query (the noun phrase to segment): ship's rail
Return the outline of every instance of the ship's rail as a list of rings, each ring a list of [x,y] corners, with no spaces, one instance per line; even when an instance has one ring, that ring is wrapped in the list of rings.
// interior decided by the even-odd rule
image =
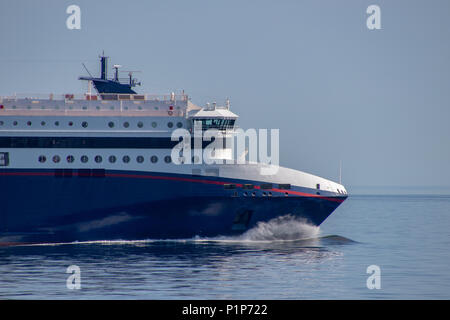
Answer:
[[[176,94],[172,93],[167,95],[147,94],[115,94],[110,93],[96,94],[75,94],[71,93],[61,94],[55,94],[51,93],[47,94],[43,93],[18,93],[11,96],[0,96],[0,102],[5,100],[8,101],[14,100],[15,101],[23,99],[28,100],[35,100],[66,101],[78,101],[82,100],[95,101],[100,101],[105,100],[109,101],[120,100],[143,101],[188,101],[188,95],[184,94]]]

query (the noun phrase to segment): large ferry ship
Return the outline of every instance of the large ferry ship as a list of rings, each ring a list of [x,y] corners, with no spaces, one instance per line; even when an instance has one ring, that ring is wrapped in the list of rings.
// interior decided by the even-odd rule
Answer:
[[[191,133],[199,123],[204,131],[213,128],[223,133],[225,141],[235,133],[237,116],[231,111],[229,101],[223,106],[213,104],[202,107],[195,105],[186,94],[153,95],[136,93],[133,88],[139,84],[132,74],[125,80],[119,77],[119,66],[115,64],[113,78],[107,78],[108,57],[100,56],[100,77],[79,77],[90,85],[87,94],[40,95],[0,97],[0,244],[7,244],[113,240],[167,239],[240,234],[259,223],[288,214],[319,226],[347,197],[347,191],[342,185],[320,177],[280,166],[275,174],[261,174],[263,164],[256,162],[207,164],[192,157],[192,161],[173,161],[173,149],[179,142],[171,138],[173,131],[182,128]],[[215,153],[215,157],[229,157],[229,151],[225,142]]]

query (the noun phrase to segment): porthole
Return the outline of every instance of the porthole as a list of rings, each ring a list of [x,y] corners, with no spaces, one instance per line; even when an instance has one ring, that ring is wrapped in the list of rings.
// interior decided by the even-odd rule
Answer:
[[[123,125],[126,129],[127,128],[129,127],[129,123],[128,122],[124,122]]]
[[[130,157],[126,155],[125,156],[124,155],[122,159],[124,163],[129,163],[130,159]]]
[[[156,156],[152,156],[150,159],[152,163],[156,163],[158,161],[158,157]]]
[[[139,163],[143,163],[144,161],[144,157],[142,156],[137,156],[136,161]]]
[[[54,155],[52,159],[54,163],[59,163],[60,161],[60,157],[58,155]]]
[[[245,197],[248,195],[247,192],[244,192],[243,195]]]
[[[55,126],[59,126],[59,121],[55,121],[54,125],[55,123]]]
[[[252,192],[252,196],[255,197],[256,195],[256,193],[254,192]]]
[[[38,159],[38,161],[42,163],[46,162],[46,157],[44,155],[40,155]]]
[[[31,126],[32,122],[30,121],[28,121],[27,124],[29,126]]]
[[[81,162],[83,163],[87,163],[88,161],[88,157],[85,155],[84,154],[81,158]]]
[[[180,128],[183,126],[182,122],[177,122],[177,127]]]
[[[114,122],[109,122],[108,125],[111,129],[112,128],[114,127]]]
[[[42,121],[41,124],[41,126],[45,126],[46,125],[45,121]]]
[[[167,155],[166,157],[165,155],[164,161],[167,163],[171,163],[171,156]]]
[[[110,106],[110,110],[114,110],[114,106]]]
[[[2,121],[0,121],[0,126],[3,126],[4,124],[4,122]]]
[[[100,106],[96,106],[96,109],[99,110],[100,110]]]
[[[96,163],[101,163],[102,161],[102,157],[100,155],[96,155],[94,159]]]
[[[85,128],[89,127],[88,126],[88,123],[85,121],[82,122],[82,127]]]
[[[17,120],[16,122],[15,120],[13,123],[14,126],[17,126],[18,124]]]
[[[141,128],[143,127],[143,122],[139,121],[137,124],[138,127]]]
[[[83,110],[87,110],[87,106],[82,106],[82,108]]]
[[[138,110],[142,110],[142,106],[138,106]]]
[[[68,124],[69,126],[73,126],[73,122],[71,120]]]
[[[69,163],[73,163],[74,161],[74,156],[70,155],[66,157],[66,161]]]
[[[171,128],[173,127],[173,123],[172,122],[168,122],[167,125],[170,129]]]
[[[152,127],[155,128],[157,127],[157,123],[156,122],[152,122]]]
[[[110,155],[112,156],[109,156],[109,162],[111,163],[115,163],[116,161],[116,157],[114,155]]]

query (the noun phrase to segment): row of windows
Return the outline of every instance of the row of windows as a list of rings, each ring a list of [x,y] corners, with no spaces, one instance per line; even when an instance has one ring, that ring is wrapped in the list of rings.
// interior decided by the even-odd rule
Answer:
[[[269,183],[264,183],[259,186],[259,188],[265,190],[269,189],[273,189],[273,184]],[[241,189],[245,189],[250,190],[255,188],[256,187],[252,184],[243,184]],[[291,185],[289,184],[278,184],[278,189],[291,189]],[[236,184],[224,184],[224,189],[236,189]]]
[[[138,121],[136,125],[139,129],[144,127],[144,123],[142,121]],[[88,127],[88,122],[84,120],[81,124],[81,125],[84,129]],[[125,129],[130,127],[130,123],[128,122],[123,122],[122,125]],[[108,122],[108,126],[109,128],[113,128],[115,127],[115,123],[111,121],[112,122]],[[183,123],[181,122],[177,122],[175,127],[179,128],[183,127]],[[168,128],[172,128],[174,127],[174,123],[172,122],[168,122],[167,125]],[[156,122],[152,122],[151,125],[152,128],[156,128],[159,124]],[[69,121],[67,126],[72,126],[74,125],[74,121]],[[12,122],[13,126],[17,126],[19,124],[18,121],[14,121]],[[44,121],[41,121],[40,124],[41,126],[45,126],[48,124]],[[33,123],[30,121],[26,121],[27,126],[32,126]],[[58,126],[60,125],[60,121],[55,121],[53,125]],[[0,126],[4,126],[5,122],[0,120]]]
[[[39,109],[49,109],[60,110],[60,106],[54,106],[52,109],[51,107],[47,108],[45,105],[41,105]],[[95,109],[97,110],[101,110],[101,109],[105,110],[109,109],[110,110],[115,110],[115,106],[109,106],[109,108],[101,108],[100,106],[96,106]],[[69,106],[67,108],[63,108],[63,109],[76,110],[81,110],[79,109],[80,108],[75,109],[73,106]],[[29,110],[34,109],[38,109],[37,107],[33,107],[30,105],[25,107]],[[82,110],[88,110],[90,109],[86,106],[82,106],[81,109]],[[130,108],[126,106],[123,106],[122,109],[125,110],[129,110]],[[137,109],[140,110],[144,110],[143,106],[138,106]],[[13,105],[12,107],[11,105],[11,109],[17,109],[17,105]],[[156,106],[152,108],[155,110],[159,110],[159,108],[160,107]],[[177,106],[175,109],[180,110],[180,106]],[[169,110],[173,109],[172,105],[170,108],[169,106]],[[144,109],[148,110],[151,108],[147,107]],[[117,110],[120,110],[120,107],[117,107]]]
[[[58,163],[62,161],[61,157],[58,155],[54,155],[51,159],[54,163]],[[72,155],[68,155],[65,159],[67,163],[71,163],[75,162],[75,157]],[[117,157],[111,154],[107,159],[109,163],[114,163],[117,161]],[[96,163],[103,163],[103,156],[98,155],[93,158]],[[37,158],[40,163],[44,163],[47,161],[47,157],[45,155],[41,155]],[[122,157],[122,163],[128,163],[131,161],[131,157],[127,155]],[[136,157],[136,163],[143,163],[145,160],[144,156],[140,155]],[[87,163],[89,160],[89,156],[84,155],[79,158],[82,163]],[[150,163],[158,163],[158,157],[154,155],[150,157]],[[171,163],[172,161],[171,156],[168,155],[164,157],[164,163]]]

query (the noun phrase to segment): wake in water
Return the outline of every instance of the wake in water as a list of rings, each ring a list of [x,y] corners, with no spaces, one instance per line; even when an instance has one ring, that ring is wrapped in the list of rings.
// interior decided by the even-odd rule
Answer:
[[[253,241],[257,242],[266,241],[288,241],[303,240],[317,238],[320,232],[320,228],[316,226],[307,223],[304,219],[300,219],[290,215],[285,215],[273,219],[267,222],[258,222],[256,226],[248,230],[241,235],[224,237],[207,238],[204,240],[241,241]]]
[[[52,245],[75,244],[90,244],[113,245],[129,244],[130,245],[143,245],[158,242],[169,242],[200,243],[204,242],[237,243],[241,242],[249,243],[286,241],[317,240],[324,240],[328,243],[333,244],[334,242],[343,243],[353,242],[352,240],[335,235],[320,237],[320,227],[308,223],[304,220],[291,215],[285,215],[273,219],[267,222],[258,222],[256,226],[239,235],[231,236],[202,237],[198,236],[187,239],[157,239],[135,240],[111,240],[89,241],[65,243],[34,244],[37,245]]]

